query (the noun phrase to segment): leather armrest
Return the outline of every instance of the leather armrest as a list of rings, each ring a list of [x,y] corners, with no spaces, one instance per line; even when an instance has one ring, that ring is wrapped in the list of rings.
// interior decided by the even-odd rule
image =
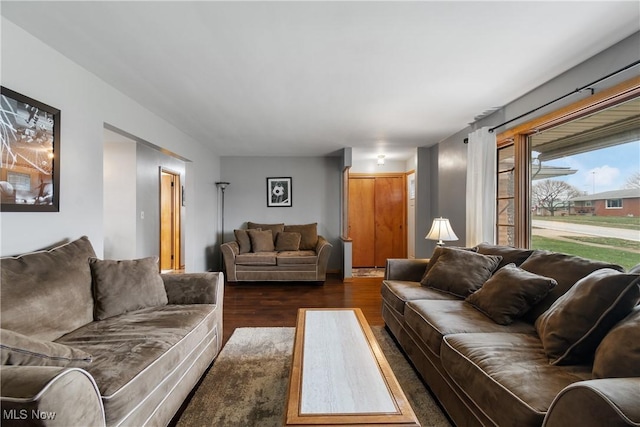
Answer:
[[[553,401],[543,423],[543,427],[557,427],[571,425],[585,427],[608,426],[623,426],[640,425],[640,376],[631,378],[612,378],[582,381],[573,384],[563,389]]]
[[[385,274],[385,280],[393,280],[412,281],[419,282],[423,276],[429,261],[429,259],[399,259],[387,259]]]

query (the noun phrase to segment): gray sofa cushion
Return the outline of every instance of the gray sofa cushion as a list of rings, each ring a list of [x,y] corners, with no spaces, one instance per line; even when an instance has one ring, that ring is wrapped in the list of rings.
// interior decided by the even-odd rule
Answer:
[[[96,258],[89,259],[92,274],[95,303],[95,320],[102,320],[120,314],[145,308],[166,305],[168,301],[163,281],[160,275],[156,257],[150,257],[136,260],[100,260]]]
[[[442,365],[453,380],[471,400],[475,402],[496,425],[514,425],[514,421],[519,426],[540,426],[547,411],[553,400],[564,387],[582,380],[591,379],[591,365],[562,366],[550,365],[539,338],[533,334],[503,333],[448,334],[444,339],[441,352]]]
[[[544,297],[558,283],[553,279],[539,275],[520,269],[513,263],[505,266],[496,272],[480,289],[469,296],[466,300],[497,323],[507,325],[519,318]]]
[[[0,327],[42,340],[51,341],[88,323],[92,322],[94,306],[91,285],[91,275],[88,258],[95,257],[95,253],[87,237],[82,238],[48,251],[27,254],[17,257],[2,258],[0,297],[1,310]]]
[[[536,250],[529,258],[520,265],[520,268],[537,274],[555,279],[559,284],[551,290],[548,295],[528,312],[522,318],[529,322],[534,323],[538,316],[548,309],[554,302],[579,280],[596,270],[604,268],[612,268],[618,271],[623,271],[623,267],[614,264],[592,260],[571,255],[540,250]]]
[[[85,367],[92,362],[92,356],[84,351],[68,346],[50,341],[45,341],[23,335],[10,330],[0,329],[0,357],[2,365],[41,366],[53,366],[64,367],[68,366],[77,367]]]
[[[485,243],[481,243],[476,247],[478,253],[486,255],[497,255],[502,257],[502,260],[496,269],[500,269],[505,266],[512,263],[519,267],[534,251],[529,249],[515,248],[507,246],[496,245]]]
[[[547,354],[554,364],[569,364],[590,361],[598,345],[611,328],[630,313],[640,299],[640,275],[621,273],[612,269],[602,269],[593,272],[579,281],[553,304],[548,310],[538,317],[535,326]]]
[[[417,334],[432,352],[436,356],[440,355],[440,349],[444,336],[451,334],[466,333],[497,332],[529,333],[535,336],[535,328],[530,324],[521,321],[517,321],[507,326],[497,324],[463,300],[452,301],[442,300],[418,300],[408,302],[405,311],[405,321],[407,326]]]
[[[215,305],[205,304],[197,305],[170,305],[131,312],[87,325],[61,338],[58,342],[84,350],[94,355],[93,363],[86,369],[94,378],[102,396],[108,425],[114,425],[126,417],[139,405],[147,399],[158,399],[158,405],[173,385],[164,386],[160,379],[166,381],[174,370],[185,368],[180,365],[202,350],[201,343],[208,345],[215,323]]]

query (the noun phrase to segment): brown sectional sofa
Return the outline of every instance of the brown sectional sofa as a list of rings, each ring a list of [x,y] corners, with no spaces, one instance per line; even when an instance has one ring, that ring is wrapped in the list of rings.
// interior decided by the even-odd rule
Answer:
[[[221,247],[224,259],[224,264],[227,280],[231,282],[246,281],[304,281],[325,282],[327,266],[332,249],[332,245],[322,236],[317,234],[317,224],[287,225],[283,223],[273,224],[263,224],[248,222],[248,229],[234,230],[236,241],[224,243]]]
[[[98,260],[88,239],[84,237],[54,249],[1,260],[0,376],[2,417],[2,426],[154,426],[167,425],[220,350],[222,339],[222,320],[224,281],[221,273],[200,273],[160,276],[155,258],[121,261]]]
[[[623,274],[621,267],[568,255],[483,244],[469,251],[486,257],[499,256],[490,261],[498,264],[478,290],[470,290],[465,296],[442,291],[440,283],[432,281],[440,274],[433,269],[447,264],[442,252],[450,253],[456,249],[437,249],[431,259],[388,259],[381,292],[383,300],[382,314],[388,328],[455,424],[459,426],[640,426],[640,304],[640,275],[633,273]],[[451,283],[464,281],[478,267],[468,263],[462,268],[454,263],[447,279]],[[525,292],[515,277],[525,277],[522,283],[537,280],[538,292],[528,292],[532,298],[526,311],[519,305]],[[484,306],[470,303],[479,297],[482,288],[485,296],[492,296]],[[505,307],[511,311],[511,319],[501,319]],[[491,295],[496,283],[501,283],[500,293]],[[505,303],[510,299],[519,298],[518,303]]]

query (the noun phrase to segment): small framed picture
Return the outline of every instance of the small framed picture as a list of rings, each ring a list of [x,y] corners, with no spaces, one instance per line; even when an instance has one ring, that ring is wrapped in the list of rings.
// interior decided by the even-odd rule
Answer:
[[[59,212],[60,187],[60,110],[1,86],[0,91],[0,144],[1,163],[0,170],[0,212]]]
[[[267,180],[267,207],[292,207],[292,177],[269,177]]]

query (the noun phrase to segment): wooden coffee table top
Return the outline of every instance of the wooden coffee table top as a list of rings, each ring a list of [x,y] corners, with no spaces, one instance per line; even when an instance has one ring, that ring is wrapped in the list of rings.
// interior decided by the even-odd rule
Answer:
[[[381,350],[362,312],[356,309],[299,309],[289,387],[287,398],[285,426],[324,425],[370,425],[419,426],[418,421]]]

